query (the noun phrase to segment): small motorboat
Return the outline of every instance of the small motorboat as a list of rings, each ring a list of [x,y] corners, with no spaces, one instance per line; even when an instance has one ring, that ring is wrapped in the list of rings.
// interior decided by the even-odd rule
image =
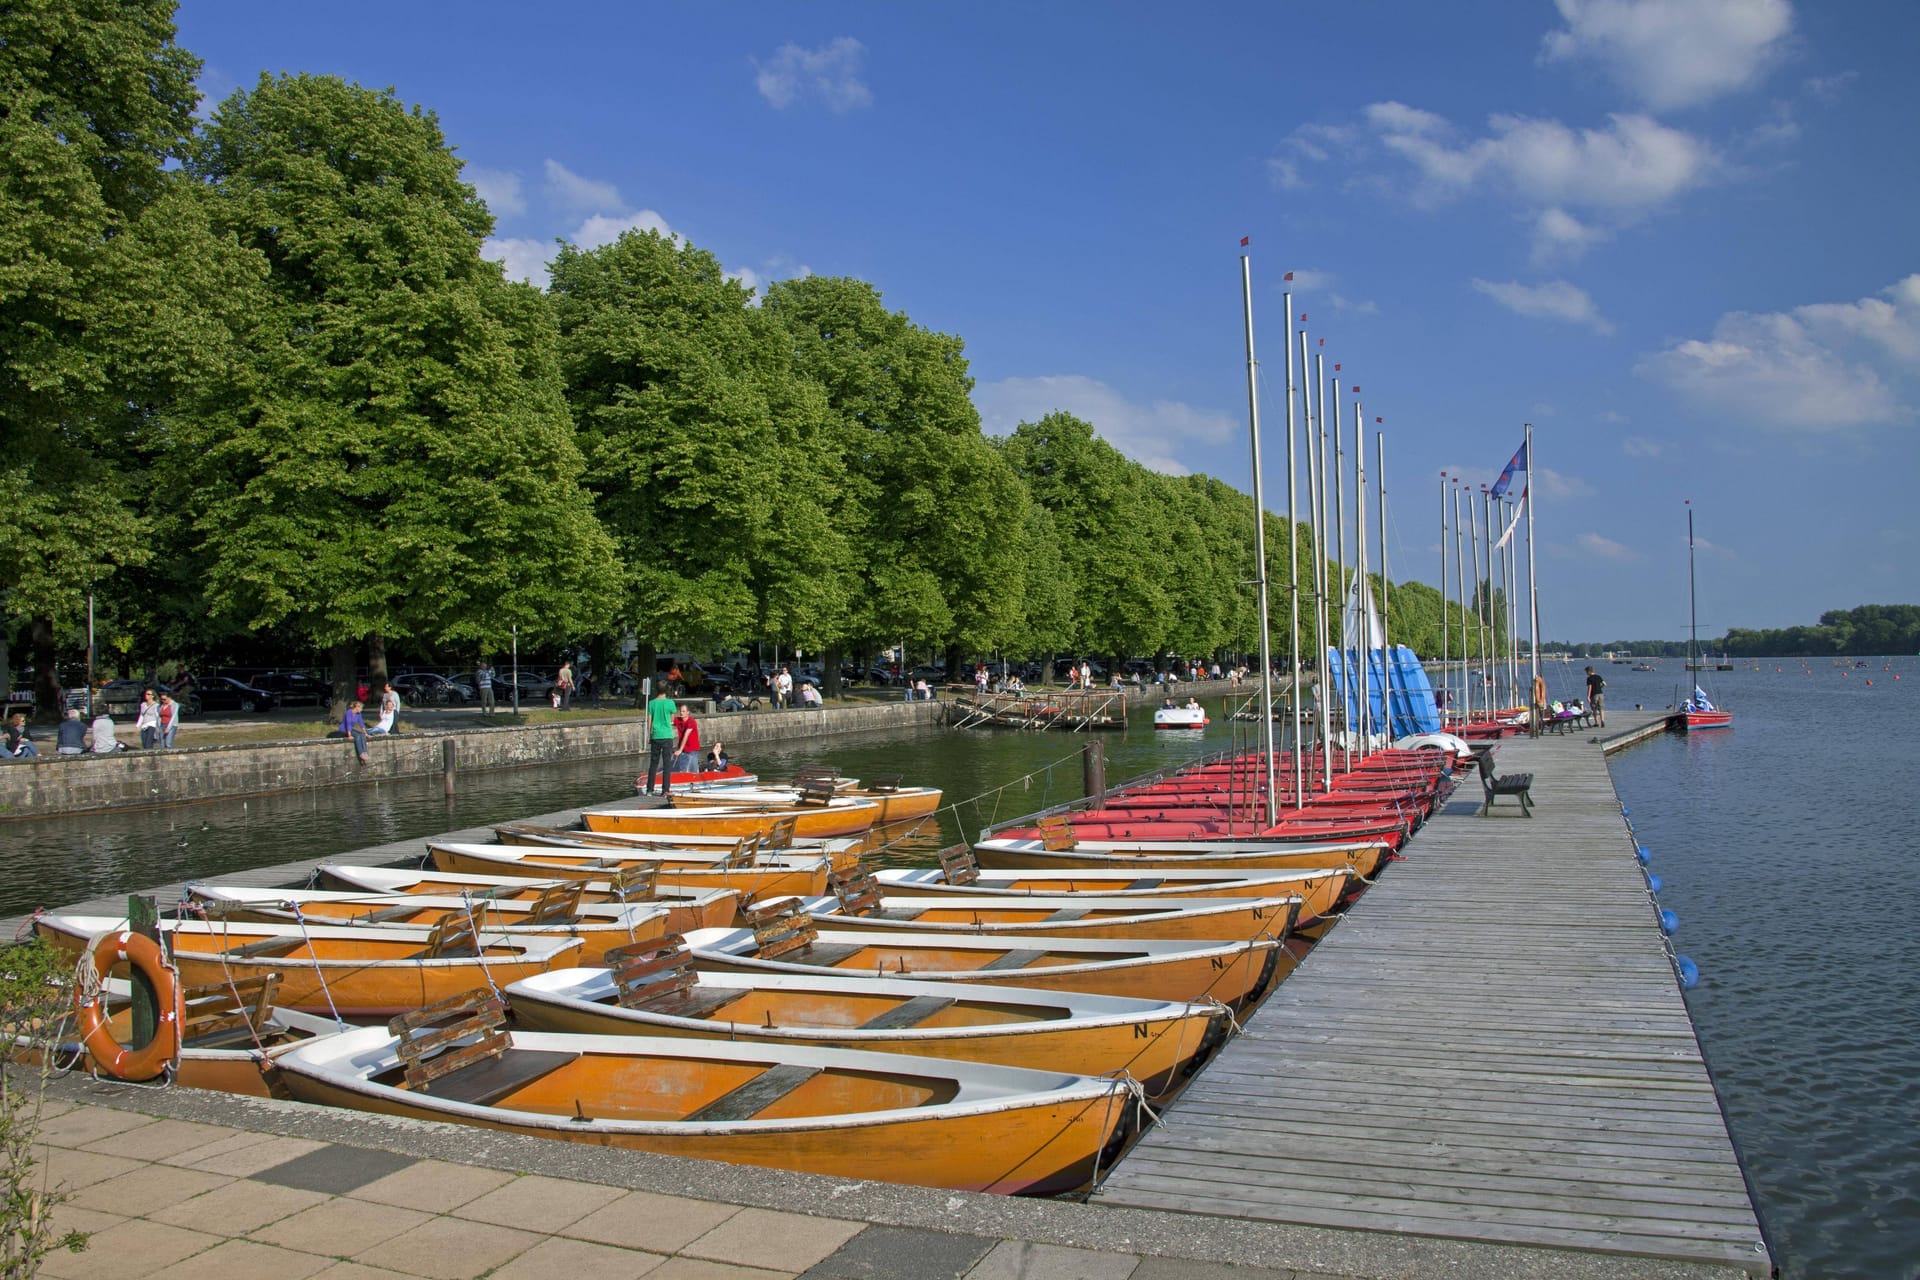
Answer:
[[[686,948],[642,946],[616,952],[609,968],[577,968],[536,975],[505,988],[516,1026],[529,1030],[586,1034],[633,1034],[716,1038],[743,1043],[804,1045],[903,1053],[1097,1075],[1126,1071],[1156,1095],[1193,1070],[1225,1035],[1225,1010],[1221,1006],[957,983],[927,983],[868,975],[696,973]]]
[[[692,929],[732,925],[742,899],[739,891],[730,889],[691,889],[659,884],[657,864],[635,863],[608,874],[608,878],[580,880],[536,879],[507,875],[445,873],[431,868],[414,870],[329,863],[318,866],[315,875],[320,882],[344,890],[380,894],[455,895],[479,900],[532,902],[558,884],[580,889],[583,902],[617,902],[645,904],[666,910],[665,931],[682,934]]]
[[[1164,705],[1153,713],[1153,725],[1156,730],[1198,730],[1206,728],[1210,722],[1206,712],[1195,700],[1184,706]]]
[[[1125,1081],[905,1055],[690,1038],[558,1034],[504,1029],[502,1003],[484,991],[458,1002],[292,1047],[277,1058],[278,1075],[295,1099],[384,1114],[458,1123],[597,1145],[793,1170],[847,1179],[905,1182],[946,1189],[1052,1195],[1083,1189],[1124,1141],[1133,1111]]]
[[[270,889],[197,883],[187,885],[187,898],[228,919],[274,923],[314,922],[367,927],[430,927],[450,918],[486,910],[489,930],[503,934],[578,938],[582,943],[580,963],[597,964],[608,949],[659,939],[667,934],[668,909],[649,903],[585,903],[583,890],[577,882],[550,887],[532,901],[505,901],[468,895],[374,894],[310,889]]]
[[[163,919],[159,923],[183,988],[200,987],[280,974],[277,1004],[306,1013],[364,1017],[403,1013],[478,987],[496,986],[558,966],[576,964],[583,944],[577,938],[510,935],[488,930],[484,910],[471,919],[448,919],[430,929],[411,927],[379,928]],[[128,930],[125,918],[45,914],[34,918],[36,933],[76,957],[102,936]]]

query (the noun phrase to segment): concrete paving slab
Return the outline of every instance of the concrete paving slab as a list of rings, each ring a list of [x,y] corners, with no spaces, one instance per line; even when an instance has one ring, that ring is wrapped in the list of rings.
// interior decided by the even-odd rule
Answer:
[[[62,1148],[44,1148],[36,1148],[35,1161],[43,1170],[50,1184],[72,1193],[96,1183],[127,1174],[144,1167],[141,1162],[113,1155]]]
[[[539,1243],[542,1237],[532,1233],[445,1217],[435,1217],[421,1227],[352,1253],[351,1260],[402,1271],[431,1280],[470,1280],[506,1263]]]
[[[103,1138],[155,1123],[156,1118],[131,1111],[93,1106],[79,1106],[41,1122],[38,1135],[41,1141],[53,1147],[79,1148]]]
[[[146,1215],[149,1219],[229,1236],[244,1236],[281,1219],[324,1203],[329,1198],[323,1193],[263,1184],[243,1179]]]
[[[437,1220],[431,1215],[413,1210],[340,1197],[329,1197],[317,1205],[274,1221],[249,1234],[257,1240],[325,1257],[347,1257]]]
[[[335,1261],[309,1279],[312,1280],[409,1280],[404,1273],[383,1269],[349,1261]]]
[[[799,1271],[815,1264],[830,1255],[865,1228],[863,1223],[758,1209],[744,1209],[676,1251],[684,1255],[774,1270]]]
[[[516,1179],[512,1172],[432,1160],[421,1160],[416,1163],[344,1193],[349,1196],[434,1213],[445,1213]]]
[[[241,1136],[239,1131],[227,1127],[174,1120],[162,1120],[151,1124],[106,1136],[84,1145],[83,1149],[145,1161],[190,1164],[195,1153],[214,1144]]]
[[[69,1201],[77,1207],[136,1216],[144,1215],[230,1183],[232,1178],[200,1171],[176,1169],[157,1165],[143,1165],[130,1172],[91,1185],[75,1193]]]
[[[415,1158],[381,1150],[348,1147],[329,1144],[248,1175],[257,1181],[338,1195],[346,1193],[415,1163]]]
[[[1134,1255],[1008,1240],[997,1245],[966,1276],[966,1280],[1129,1280],[1141,1264],[1141,1259]]]
[[[623,1196],[620,1190],[599,1185],[535,1175],[523,1176],[471,1200],[450,1211],[452,1216],[543,1233],[554,1233]]]
[[[987,1237],[886,1226],[870,1227],[803,1273],[805,1280],[960,1280],[1000,1242]]]
[[[773,1271],[693,1258],[673,1257],[648,1275],[648,1280],[791,1280],[793,1273],[784,1271]]]
[[[44,1257],[39,1273],[54,1280],[85,1280],[102,1275],[143,1275],[153,1269],[162,1268],[205,1251],[221,1243],[218,1236],[134,1218],[94,1235],[84,1253],[56,1252]]]
[[[643,1192],[630,1192],[561,1230],[563,1235],[613,1245],[670,1255],[742,1211],[735,1206]]]
[[[553,1237],[542,1242],[491,1273],[487,1280],[551,1280],[555,1277],[564,1277],[568,1280],[632,1280],[654,1272],[669,1259],[661,1255],[561,1237]]]
[[[296,1138],[250,1135],[260,1140],[247,1144],[237,1139],[230,1143],[217,1143],[199,1153],[186,1167],[250,1178],[263,1171],[284,1165],[297,1158],[322,1149],[326,1144]]]
[[[206,1251],[146,1275],[145,1280],[258,1280],[266,1275],[279,1280],[303,1280],[331,1265],[330,1259],[245,1240],[230,1239]]]

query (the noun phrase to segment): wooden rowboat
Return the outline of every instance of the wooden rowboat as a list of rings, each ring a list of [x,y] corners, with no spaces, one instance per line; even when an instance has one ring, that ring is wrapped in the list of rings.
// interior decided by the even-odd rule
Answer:
[[[739,837],[763,833],[784,820],[793,820],[795,837],[857,836],[872,827],[880,815],[880,806],[869,799],[836,797],[816,806],[803,808],[785,807],[677,805],[673,807],[592,809],[581,812],[582,823],[588,830],[638,833],[657,836],[700,835]]]
[[[527,878],[601,880],[630,866],[659,861],[658,882],[685,888],[724,888],[739,891],[746,899],[795,893],[814,894],[825,892],[832,863],[827,855],[779,855],[736,864],[729,856],[684,853],[667,860],[612,849],[574,850],[432,842],[427,845],[435,866],[445,873],[519,875]]]
[[[902,1181],[959,1190],[1055,1195],[1085,1187],[1124,1137],[1131,1113],[1125,1082],[973,1063],[831,1049],[658,1037],[577,1035],[501,1030],[499,1003],[489,998],[474,1002],[482,1011],[444,1028],[435,1021],[452,1015],[437,1010],[297,1046],[277,1059],[288,1090],[299,1100],[628,1149],[795,1170],[849,1179]]]
[[[309,1013],[388,1017],[480,986],[497,985],[576,961],[582,947],[579,939],[504,935],[487,931],[483,917],[477,934],[467,920],[450,920],[432,928],[359,928],[319,925],[288,925],[209,920],[162,920],[159,927],[169,942],[180,984],[189,988],[280,974],[279,1005]],[[76,956],[99,934],[128,928],[125,918],[47,914],[34,919],[38,935]]]
[[[977,895],[1025,897],[1086,894],[1112,899],[1250,897],[1299,897],[1302,901],[1299,918],[1302,923],[1334,912],[1356,881],[1350,868],[1237,873],[1230,871],[1190,870],[1154,871],[1139,869],[1040,871],[986,870],[973,866],[956,876],[941,867],[883,870],[874,874],[883,894],[900,897]]]
[[[1219,1006],[955,983],[946,984],[867,976],[694,973],[685,948],[635,948],[617,954],[612,968],[577,968],[535,975],[505,989],[517,1026],[530,1030],[590,1034],[635,1034],[719,1038],[743,1043],[804,1045],[891,1052],[1098,1075],[1125,1071],[1157,1095],[1192,1071],[1225,1035],[1225,1010]]]
[[[583,902],[621,902],[642,904],[667,911],[665,931],[680,934],[692,929],[732,925],[742,900],[739,891],[728,889],[689,889],[657,883],[657,869],[646,864],[632,864],[599,880],[528,879],[520,876],[449,873],[430,868],[418,870],[322,863],[316,870],[321,882],[343,890],[382,894],[454,895],[492,901],[536,901],[546,890],[561,884],[580,889]]]
[[[749,913],[752,927],[699,931],[685,936],[700,969],[714,971],[800,974],[861,973],[938,982],[974,982],[1178,1001],[1216,1000],[1231,1006],[1255,1002],[1278,978],[1285,954],[1275,937],[1232,942],[1021,937],[995,938],[957,932],[898,937],[848,930],[823,931],[793,902],[776,902]]]
[[[612,831],[590,831],[580,828],[558,828],[522,822],[496,824],[493,829],[500,844],[548,847],[580,847],[603,846],[671,853],[681,851],[722,853],[738,851],[743,843],[742,837],[683,834],[668,836]],[[794,838],[790,828],[776,824],[775,828],[757,836],[757,849],[763,852],[792,852],[846,854],[857,852],[862,840],[852,837]]]
[[[226,919],[275,923],[295,923],[302,919],[326,924],[385,928],[415,926],[429,928],[451,917],[460,917],[480,908],[488,912],[488,931],[502,934],[578,938],[582,944],[580,963],[598,964],[609,949],[656,940],[667,934],[668,910],[653,904],[585,903],[583,891],[574,885],[554,886],[532,901],[512,901],[456,895],[366,894],[338,891],[189,884],[188,897],[215,909]]]
[[[930,787],[894,787],[886,789],[866,789],[850,785],[834,790],[837,797],[869,800],[878,805],[880,810],[875,825],[884,825],[922,818],[936,811],[943,796],[943,789]],[[744,805],[792,807],[801,802],[802,789],[762,783],[756,786],[715,786],[698,788],[690,798],[691,802],[703,806]]]
[[[1154,871],[1192,869],[1232,873],[1291,870],[1344,869],[1367,881],[1381,869],[1390,853],[1386,845],[1363,841],[1310,845],[1283,844],[1275,845],[1228,841],[1140,841],[1079,839],[1064,847],[1047,838],[997,837],[977,842],[973,848],[982,867],[1000,870],[1036,870],[1055,871],[1091,869]]]

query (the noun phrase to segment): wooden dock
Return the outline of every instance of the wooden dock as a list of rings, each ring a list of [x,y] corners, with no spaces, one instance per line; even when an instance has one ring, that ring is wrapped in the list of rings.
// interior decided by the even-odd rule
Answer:
[[[1609,729],[1502,743],[1497,770],[1534,773],[1532,820],[1507,796],[1483,819],[1480,782],[1471,774],[1385,873],[1111,1174],[1095,1202],[1304,1225],[1373,1230],[1732,1265],[1765,1276],[1772,1263],[1685,1006],[1598,740],[1641,730],[1654,714],[1614,713]]]

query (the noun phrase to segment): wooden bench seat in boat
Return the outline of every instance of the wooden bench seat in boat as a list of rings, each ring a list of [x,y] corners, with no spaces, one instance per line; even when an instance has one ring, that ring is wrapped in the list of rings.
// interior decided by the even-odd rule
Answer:
[[[772,1067],[694,1111],[685,1117],[688,1122],[721,1123],[749,1120],[819,1074],[822,1068],[795,1064],[781,1064]]]
[[[1032,949],[1011,951],[982,966],[980,970],[1004,970],[1025,968],[1047,954],[1045,950]]]
[[[1530,799],[1531,773],[1496,775],[1493,770],[1490,753],[1478,756],[1477,763],[1485,797],[1480,816],[1487,816],[1496,797],[1500,795],[1514,795],[1519,799],[1524,817],[1531,818]]]
[[[916,1026],[954,1004],[954,998],[931,996],[917,996],[860,1024],[862,1030],[904,1030]]]
[[[520,1050],[508,1048],[504,1053],[456,1069],[433,1079],[420,1090],[436,1098],[482,1106],[496,1102],[538,1079],[574,1061],[581,1054],[568,1051]]]

